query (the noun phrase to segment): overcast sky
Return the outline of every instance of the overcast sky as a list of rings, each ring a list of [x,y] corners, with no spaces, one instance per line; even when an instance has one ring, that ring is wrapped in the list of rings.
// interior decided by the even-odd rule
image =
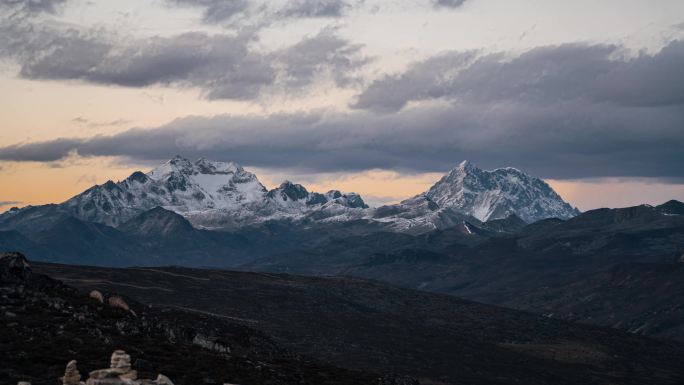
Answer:
[[[341,189],[357,191],[373,204],[397,201],[427,189],[439,176],[467,158],[483,168],[513,166],[545,179],[568,201],[582,210],[684,199],[684,3],[680,0],[641,1],[463,0],[305,0],[283,1],[233,0],[30,0],[0,0],[0,182],[0,210],[15,205],[59,202],[95,183],[120,179],[137,169],[146,170],[174,155],[236,161],[256,173],[268,187],[290,178],[315,190]]]

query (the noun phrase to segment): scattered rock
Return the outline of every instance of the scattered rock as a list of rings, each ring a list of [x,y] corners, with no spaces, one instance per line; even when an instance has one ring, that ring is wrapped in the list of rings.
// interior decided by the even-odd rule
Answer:
[[[112,307],[119,308],[127,312],[130,312],[130,308],[128,304],[124,301],[124,299],[119,296],[113,296],[108,299],[108,305]]]
[[[101,303],[104,303],[104,298],[103,294],[99,291],[97,290],[93,290],[89,293],[89,297],[98,301]]]

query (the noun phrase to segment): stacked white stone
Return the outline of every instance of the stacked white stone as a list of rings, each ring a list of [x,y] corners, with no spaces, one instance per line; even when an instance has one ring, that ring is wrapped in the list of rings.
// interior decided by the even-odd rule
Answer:
[[[66,366],[64,377],[62,377],[62,385],[81,385],[81,380],[80,382],[81,377],[80,373],[77,368],[77,361],[71,360]]]
[[[156,380],[143,379],[138,381],[137,375],[137,371],[131,368],[131,357],[122,350],[117,350],[113,352],[110,361],[110,368],[97,370],[90,372],[90,376],[85,385],[174,385],[169,378],[160,374]]]

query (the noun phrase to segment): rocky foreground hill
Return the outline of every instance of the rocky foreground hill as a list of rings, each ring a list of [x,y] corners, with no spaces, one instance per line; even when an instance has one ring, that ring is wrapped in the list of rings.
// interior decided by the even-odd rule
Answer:
[[[684,382],[684,347],[678,342],[653,339],[613,329],[573,323],[532,314],[473,302],[446,295],[401,288],[359,278],[341,277],[306,277],[282,274],[235,272],[174,267],[132,268],[124,269],[44,264],[35,264],[36,271],[59,279],[87,293],[94,289],[109,293],[119,293],[152,306],[143,310],[147,313],[174,318],[185,317],[191,330],[203,330],[202,323],[240,325],[248,335],[268,336],[271,340],[254,337],[253,342],[262,347],[256,354],[271,354],[278,357],[277,345],[304,357],[313,357],[326,364],[325,378],[317,377],[318,384],[332,384],[347,381],[359,384],[376,379],[384,373],[396,373],[414,378],[424,384],[539,384],[559,385],[570,384],[680,384]],[[202,371],[203,375],[214,379],[218,377],[195,358],[175,356],[183,366],[158,369],[175,381],[189,371]],[[296,367],[307,382],[312,374],[302,368],[302,361],[292,360],[275,367],[272,360],[259,358],[267,364],[260,365],[292,375]],[[151,340],[149,345],[126,350],[153,363],[156,355],[172,354],[158,349]],[[216,328],[213,341],[224,341],[234,352],[232,336],[222,336]],[[290,376],[285,383],[312,383],[292,380]],[[195,316],[204,321],[189,324]],[[236,374],[226,370],[225,375],[231,378]],[[246,384],[267,383],[242,380]],[[133,338],[127,343],[137,346]],[[273,340],[274,345],[261,345]],[[367,378],[363,373],[376,373]],[[137,313],[141,307],[132,307]]]
[[[133,358],[131,364],[138,378],[155,379],[161,372],[176,385],[221,384],[366,384],[402,384],[401,378],[390,375],[343,369],[300,356],[280,347],[269,337],[254,329],[240,324],[226,316],[216,316],[166,307],[149,307],[131,299],[113,295],[104,288],[101,297],[80,291],[44,275],[35,273],[21,254],[6,253],[0,256],[0,384],[10,384],[25,381],[35,385],[54,385],[65,373],[65,366],[72,360],[77,360],[83,381],[96,370],[111,367],[110,357],[113,351],[124,348]],[[96,372],[95,376],[107,377],[105,372]],[[146,282],[147,287],[153,287],[154,283]],[[112,385],[117,382],[101,382]]]

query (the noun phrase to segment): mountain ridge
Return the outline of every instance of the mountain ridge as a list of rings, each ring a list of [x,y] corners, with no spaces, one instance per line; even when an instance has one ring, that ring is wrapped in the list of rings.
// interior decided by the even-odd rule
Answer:
[[[303,185],[287,181],[269,190],[251,173],[235,162],[218,162],[200,158],[193,162],[178,155],[147,173],[137,171],[119,182],[110,181],[94,186],[60,204],[28,207],[0,214],[0,227],[15,228],[12,222],[21,222],[23,215],[29,212],[49,225],[51,217],[73,216],[81,220],[117,227],[148,210],[160,207],[182,215],[196,228],[234,231],[241,228],[261,225],[270,221],[286,221],[297,224],[326,223],[363,221],[373,222],[391,231],[422,233],[436,229],[447,228],[467,222],[478,223],[493,219],[504,219],[514,215],[528,223],[548,217],[567,219],[580,212],[570,206],[543,181],[510,167],[487,171],[479,169],[472,162],[464,161],[448,173],[427,191],[394,205],[370,208],[359,194],[331,190],[325,193],[310,192]],[[28,218],[29,228],[36,221]]]

